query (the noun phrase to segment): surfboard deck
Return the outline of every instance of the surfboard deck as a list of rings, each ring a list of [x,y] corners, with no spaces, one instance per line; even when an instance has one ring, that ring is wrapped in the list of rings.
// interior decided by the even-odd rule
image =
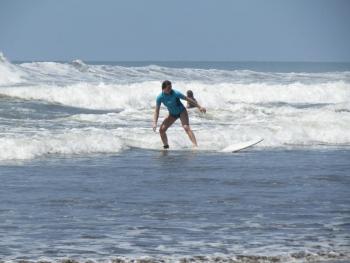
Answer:
[[[252,140],[244,142],[232,144],[221,150],[223,152],[237,152],[246,149],[255,145],[263,141],[263,139],[258,139],[256,140]]]

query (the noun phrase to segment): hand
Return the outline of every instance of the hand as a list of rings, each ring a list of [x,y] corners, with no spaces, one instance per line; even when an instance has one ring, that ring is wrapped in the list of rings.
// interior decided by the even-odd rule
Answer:
[[[202,107],[199,108],[200,112],[205,113],[206,113],[206,108]]]
[[[153,131],[156,132],[157,125],[154,123],[153,124]]]

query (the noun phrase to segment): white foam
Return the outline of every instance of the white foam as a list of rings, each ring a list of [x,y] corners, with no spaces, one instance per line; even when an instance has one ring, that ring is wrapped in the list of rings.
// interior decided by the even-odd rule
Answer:
[[[14,84],[22,82],[22,78],[24,75],[24,73],[20,71],[17,67],[8,62],[8,60],[4,57],[3,53],[0,52],[0,85],[5,85]]]
[[[87,122],[103,124],[121,124],[121,125],[125,124],[126,125],[128,123],[127,120],[125,120],[121,119],[119,114],[115,113],[109,113],[105,114],[79,114],[73,115],[65,119],[73,120],[81,122]]]
[[[237,104],[232,111],[210,111],[207,115],[196,112],[190,112],[190,120],[199,144],[199,151],[220,151],[230,145],[263,137],[264,141],[255,146],[254,149],[263,149],[267,147],[278,147],[332,145],[350,145],[350,112],[339,110],[345,107],[343,104],[312,108],[295,108],[290,106],[268,107],[245,104]],[[154,133],[151,128],[152,110],[126,110],[119,113],[95,114],[78,114],[54,120],[62,124],[74,125],[74,121],[97,128],[80,128],[57,131],[43,130],[34,128],[25,130],[21,127],[9,126],[4,131],[0,140],[0,160],[15,159],[28,159],[53,153],[64,154],[112,153],[122,151],[131,147],[146,149],[160,149],[162,145],[159,135]],[[172,150],[182,150],[191,147],[191,143],[178,120],[167,132],[170,146]],[[159,124],[165,116],[166,110],[162,111]]]
[[[99,84],[83,83],[64,86],[47,85],[20,87],[0,87],[0,94],[10,96],[26,99],[42,100],[53,103],[57,103],[69,106],[92,109],[109,109],[132,108],[142,108],[154,106],[155,96],[159,91],[159,83],[147,83],[147,85],[143,84],[121,85],[109,85],[102,83]]]
[[[240,84],[220,83],[213,85],[194,82],[192,83],[183,83],[179,82],[173,86],[184,93],[189,89],[193,90],[199,102],[211,109],[218,109],[227,110],[235,103],[302,103],[306,104],[327,103],[350,103],[350,84],[343,82],[328,83],[313,85],[309,85],[297,83],[285,85],[270,85],[262,83],[250,84]],[[8,87],[0,87],[0,94],[27,99],[43,100],[53,103],[58,103],[70,106],[94,109],[125,109],[129,108],[133,109],[148,108],[155,106],[155,98],[160,92],[160,83],[156,81],[151,82],[137,83],[127,85],[113,84],[106,84],[102,83],[98,84],[84,83],[62,86],[51,85]]]
[[[84,154],[93,153],[115,153],[119,152],[126,147],[121,140],[104,130],[93,129],[85,130],[71,129],[58,134],[54,134],[47,132],[42,132],[31,136],[25,135],[19,136],[18,134],[16,137],[8,135],[0,138],[0,160],[10,160],[14,159],[18,160],[25,159],[30,159],[49,154],[79,154],[86,153]]]
[[[193,90],[198,102],[207,108],[207,114],[200,114],[197,109],[189,111],[191,125],[194,129],[199,145],[199,150],[219,151],[232,144],[263,138],[263,142],[254,148],[326,145],[350,145],[350,72],[318,73],[262,73],[245,70],[241,71],[193,69],[174,69],[156,66],[138,67],[128,67],[105,65],[88,65],[79,60],[68,63],[44,62],[25,63],[18,65],[11,64],[4,57],[0,55],[0,75],[0,95],[14,97],[26,100],[42,100],[49,108],[51,104],[60,104],[63,111],[65,106],[83,108],[66,117],[60,117],[56,121],[38,120],[22,120],[33,129],[24,135],[25,128],[17,125],[17,120],[9,120],[5,116],[0,148],[0,159],[25,159],[52,153],[73,154],[100,152],[117,152],[125,148],[132,147],[148,149],[158,149],[162,146],[159,135],[152,132],[151,125],[156,97],[161,91],[161,80],[172,76],[174,88],[184,93],[189,89]],[[180,126],[178,121],[168,132],[169,142],[172,149],[179,151],[192,145]],[[51,125],[68,128],[65,130],[44,132],[35,126],[40,122],[44,128]],[[26,110],[28,116],[43,108],[39,106],[29,110],[25,108],[17,110],[17,114]],[[95,127],[95,134],[80,128],[71,133],[71,127],[82,127]],[[158,123],[168,114],[166,109],[162,106]],[[103,110],[103,112],[91,114],[91,110]],[[67,112],[73,112],[70,107]]]

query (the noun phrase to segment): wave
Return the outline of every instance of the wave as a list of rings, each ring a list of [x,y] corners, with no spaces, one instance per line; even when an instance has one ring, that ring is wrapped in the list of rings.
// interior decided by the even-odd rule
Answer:
[[[22,82],[25,75],[19,68],[9,62],[1,52],[0,53],[0,85],[5,85],[16,84]]]
[[[42,133],[38,133],[32,136],[23,134],[21,135],[1,137],[0,140],[0,160],[20,160],[31,159],[50,154],[58,154],[69,155],[76,154],[107,153],[116,153],[120,151],[125,147],[118,137],[110,135],[110,132],[104,130],[94,129],[83,130],[71,129],[63,132],[54,134],[49,132]]]
[[[83,128],[68,128],[59,130],[36,128],[21,128],[15,125],[6,128],[0,139],[0,160],[15,160],[32,159],[53,154],[66,155],[82,155],[102,153],[121,153],[126,150],[135,148],[149,150],[159,150],[162,145],[158,134],[154,134],[150,126],[151,113],[140,116],[138,110],[118,113],[96,114],[78,114],[62,118],[51,120],[50,125],[57,127],[63,124]],[[254,147],[255,150],[263,150],[273,148],[318,147],[350,147],[350,113],[338,113],[327,108],[321,111],[315,109],[311,111],[300,109],[298,114],[293,113],[293,109],[283,106],[280,110],[283,115],[278,117],[266,117],[263,113],[247,117],[243,113],[240,117],[234,116],[228,118],[225,114],[214,118],[199,113],[191,112],[191,125],[196,135],[199,145],[197,152],[223,152],[223,149],[230,145],[255,139],[264,138],[264,141]],[[169,143],[172,151],[182,151],[190,148],[190,141],[180,125],[176,123],[168,131]],[[35,126],[44,127],[39,120],[35,120]],[[242,112],[250,111],[249,107],[242,106]]]
[[[306,73],[268,73],[245,70],[233,70],[169,68],[152,65],[143,67],[125,67],[113,65],[89,65],[80,60],[75,60],[70,63],[40,62],[12,64],[0,54],[0,160],[19,159],[30,159],[49,154],[117,153],[129,148],[158,149],[160,144],[159,136],[153,134],[150,128],[156,97],[161,91],[161,79],[172,79],[174,88],[184,93],[191,88],[198,102],[207,108],[207,114],[203,115],[195,110],[190,112],[190,119],[200,145],[200,150],[217,152],[234,143],[260,138],[265,138],[255,149],[267,147],[314,146],[324,145],[347,146],[350,142],[350,72]],[[172,150],[181,150],[188,147],[189,141],[181,127],[169,129]],[[162,106],[160,120],[168,113]],[[21,119],[20,126],[17,119]]]
[[[220,109],[226,109],[235,103],[292,103],[296,104],[339,103],[350,103],[350,84],[341,81],[337,82],[318,84],[305,84],[297,83],[284,85],[274,84],[269,85],[264,83],[245,84],[220,83],[215,85],[196,82],[178,82],[174,83],[174,87],[184,93],[189,89],[193,90],[196,97],[203,104],[209,108]],[[137,83],[127,85],[113,84],[103,84],[81,83],[63,86],[51,85],[4,87],[0,87],[0,96],[8,96],[31,100],[42,100],[52,103],[56,103],[74,107],[78,107],[90,109],[112,109],[121,108],[128,109],[132,108],[136,109],[153,107],[155,103],[155,98],[160,92],[160,83],[156,81]]]
[[[80,154],[103,153],[119,153],[126,149],[135,148],[157,150],[162,146],[158,135],[153,133],[150,127],[154,106],[155,95],[159,92],[156,81],[129,86],[100,84],[96,86],[90,84],[66,86],[20,87],[0,88],[0,94],[28,99],[43,100],[50,103],[39,103],[31,108],[32,114],[26,114],[22,122],[24,128],[18,127],[18,116],[23,116],[23,111],[29,108],[22,102],[15,101],[13,106],[7,96],[3,98],[10,105],[0,108],[0,122],[6,125],[0,140],[0,160],[23,159],[31,159],[49,154]],[[197,98],[208,109],[207,114],[201,114],[195,109],[190,111],[190,120],[200,146],[199,151],[211,151],[218,152],[232,144],[260,138],[265,140],[254,148],[258,150],[273,147],[291,148],[296,147],[322,147],[327,146],[346,147],[350,145],[350,92],[346,83],[326,84],[319,86],[293,85],[283,86],[248,85],[240,86],[229,84],[223,84],[213,93],[214,86],[199,83],[196,90]],[[183,150],[190,146],[189,140],[178,123],[167,131],[172,150]],[[160,122],[168,112],[162,107]],[[47,127],[47,131],[43,133],[39,127]],[[81,110],[72,110],[71,106],[83,109]],[[32,135],[23,134],[29,129]],[[57,107],[54,103],[68,106]],[[68,129],[54,130],[63,126]],[[264,92],[264,87],[270,91]]]
[[[87,64],[78,59],[74,60],[70,63],[48,62],[35,62],[16,64],[11,64],[1,53],[0,58],[0,85],[4,86],[18,83],[35,84],[40,85],[50,83],[54,83],[58,85],[67,85],[85,82],[97,84],[103,82],[109,84],[127,84],[154,81],[160,82],[165,79],[182,82],[200,82],[206,84],[230,83],[239,84],[265,83],[268,84],[291,84],[296,83],[309,84],[326,83],[342,81],[346,83],[350,83],[350,71],[314,73],[309,73],[305,72],[299,73],[260,72],[249,70],[244,70],[185,68],[173,68],[155,65],[151,65],[136,67],[128,67],[117,65],[95,65]]]
[[[77,59],[78,60],[74,60],[71,62],[72,66],[73,66],[77,69],[82,72],[87,72],[89,68],[90,67],[81,60]]]

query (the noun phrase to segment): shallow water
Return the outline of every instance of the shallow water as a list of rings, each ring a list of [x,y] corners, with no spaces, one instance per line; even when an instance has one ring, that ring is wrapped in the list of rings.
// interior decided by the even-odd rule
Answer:
[[[0,241],[0,251],[3,260],[37,260],[43,258],[53,260],[67,258],[101,260],[124,257],[130,260],[144,256],[171,261],[181,258],[190,259],[198,255],[211,260],[219,256],[226,260],[260,260],[257,256],[268,256],[268,261],[279,260],[284,262],[295,260],[349,260],[350,254],[350,153],[349,149],[317,150],[252,150],[235,154],[224,154],[187,151],[149,151],[134,149],[119,155],[99,155],[87,157],[68,157],[52,156],[22,163],[10,164],[1,167],[0,203],[0,230],[3,237]]]

